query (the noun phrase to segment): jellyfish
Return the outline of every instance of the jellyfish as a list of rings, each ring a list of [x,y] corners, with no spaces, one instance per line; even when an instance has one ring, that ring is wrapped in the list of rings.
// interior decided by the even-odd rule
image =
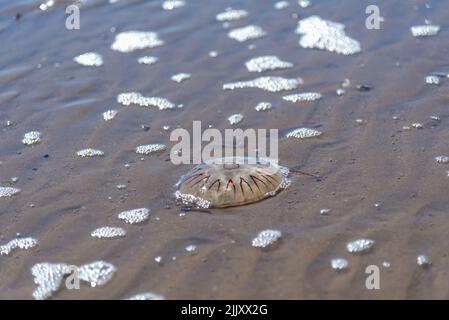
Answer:
[[[245,205],[256,202],[275,195],[282,190],[288,187],[290,183],[288,176],[289,172],[288,168],[279,165],[270,159],[260,158],[256,159],[252,158],[245,158],[234,157],[230,158],[217,158],[208,160],[203,163],[196,166],[181,178],[176,185],[177,189],[175,196],[178,201],[189,207],[193,207],[202,209],[213,208],[221,208]]]

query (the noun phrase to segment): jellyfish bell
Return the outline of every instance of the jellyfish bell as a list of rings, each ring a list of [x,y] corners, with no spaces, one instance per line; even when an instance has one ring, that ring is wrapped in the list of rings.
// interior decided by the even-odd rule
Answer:
[[[176,185],[177,189],[175,196],[177,200],[187,206],[205,209],[208,208],[221,208],[244,205],[256,202],[275,195],[280,191],[289,186],[290,180],[288,177],[289,172],[288,168],[278,165],[275,160],[264,158],[233,157],[229,158],[214,158],[196,166],[181,178]]]

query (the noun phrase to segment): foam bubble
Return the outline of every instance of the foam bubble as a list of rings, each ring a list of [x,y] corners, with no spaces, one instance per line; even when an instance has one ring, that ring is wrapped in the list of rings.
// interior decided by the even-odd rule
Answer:
[[[436,25],[415,25],[417,26],[412,26],[410,29],[413,36],[416,37],[432,36],[437,35],[440,30],[440,26]]]
[[[91,236],[97,238],[114,238],[123,237],[126,235],[126,231],[122,228],[116,227],[100,227],[91,232]]]
[[[132,104],[135,104],[142,107],[156,107],[160,110],[172,109],[176,107],[175,104],[164,98],[156,97],[144,97],[141,93],[135,92],[129,92],[127,93],[122,93],[117,96],[117,102],[123,105],[128,106]]]
[[[291,79],[279,77],[260,77],[253,80],[243,81],[224,84],[223,87],[224,90],[232,90],[244,88],[255,88],[262,89],[267,91],[272,92],[286,91],[296,89],[300,85],[301,81],[297,79]]]
[[[161,295],[154,293],[150,292],[146,292],[144,293],[137,294],[133,296],[132,296],[126,300],[165,300],[165,298]]]
[[[108,110],[102,114],[105,121],[109,121],[115,118],[115,117],[118,113],[118,111],[114,110]]]
[[[286,101],[293,102],[293,103],[300,102],[307,102],[314,101],[318,100],[322,98],[322,96],[320,93],[314,92],[305,92],[307,93],[302,93],[289,95],[281,97]]]
[[[185,6],[185,1],[181,0],[167,0],[162,3],[162,8],[165,10],[173,10]]]
[[[449,156],[437,156],[436,158],[435,156],[435,160],[437,163],[444,164],[448,164],[449,162]]]
[[[242,19],[248,16],[248,12],[244,10],[234,10],[230,8],[227,9],[227,10],[223,12],[216,15],[216,20],[221,22],[228,21],[233,21]]]
[[[342,24],[320,18],[319,16],[310,16],[310,17],[303,19],[298,22],[298,26],[295,32],[301,35],[299,43],[302,48],[315,48],[345,55],[352,55],[361,52],[361,47],[359,42],[347,36],[344,30],[345,26]]]
[[[77,151],[77,155],[80,157],[89,157],[104,156],[104,152],[100,150],[91,148],[88,148]]]
[[[348,266],[348,262],[346,259],[342,258],[331,259],[331,267],[336,270],[343,270],[347,268]]]
[[[252,241],[252,246],[260,248],[264,248],[269,246],[273,244],[280,239],[282,235],[281,231],[277,230],[267,229],[268,230],[261,231]]]
[[[163,144],[149,144],[147,145],[142,145],[137,147],[135,151],[138,154],[147,155],[154,152],[158,152],[166,150],[166,146]]]
[[[180,73],[173,75],[171,78],[171,80],[175,82],[180,83],[186,80],[191,78],[191,75],[187,73]]]
[[[243,120],[244,116],[241,114],[236,114],[232,115],[228,117],[228,121],[229,121],[231,125],[237,124]]]
[[[117,51],[121,52],[126,53],[141,49],[148,48],[152,48],[160,46],[165,43],[161,40],[160,40],[156,32],[134,31],[126,31],[128,32],[123,32],[116,35],[114,43],[111,45],[111,49]]]
[[[284,69],[293,67],[293,63],[288,62],[280,60],[277,56],[269,55],[266,56],[262,56],[251,59],[245,63],[246,66],[249,72],[261,72],[269,70]]]
[[[274,4],[274,8],[277,10],[281,10],[287,8],[289,6],[289,2],[287,1],[279,1]]]
[[[38,241],[35,238],[29,237],[25,238],[16,238],[8,242],[7,244],[0,246],[0,255],[9,255],[11,251],[15,249],[19,249],[26,250],[34,247],[38,245]]]
[[[73,60],[79,64],[85,66],[102,66],[104,63],[103,59],[101,55],[95,52],[88,52],[75,57]]]
[[[118,218],[125,221],[126,223],[131,224],[135,224],[140,223],[148,219],[150,211],[150,209],[144,208],[138,208],[140,209],[135,209],[127,211],[122,211],[124,212],[119,213]]]
[[[297,128],[299,129],[295,129],[286,134],[286,137],[289,138],[293,138],[302,139],[316,137],[320,136],[323,133],[320,131],[308,128]]]
[[[22,140],[22,143],[26,145],[32,145],[37,144],[41,142],[41,138],[42,134],[40,132],[36,131],[32,131],[25,134]]]
[[[5,197],[10,197],[17,194],[21,192],[21,189],[16,188],[12,187],[0,187],[0,198]]]
[[[255,110],[259,112],[262,111],[267,111],[271,109],[272,108],[272,104],[268,102],[261,102],[256,105]]]
[[[266,33],[261,27],[254,25],[250,25],[248,26],[231,30],[228,34],[228,37],[235,40],[239,42],[244,42],[249,40],[256,39],[260,38],[266,35]]]
[[[139,57],[137,61],[138,61],[139,64],[143,64],[150,65],[155,64],[159,59],[157,57],[151,56],[141,56],[143,57]]]
[[[348,252],[353,253],[358,253],[367,251],[372,248],[375,243],[375,241],[370,239],[357,239],[359,240],[352,241],[348,243],[347,243],[346,247]]]

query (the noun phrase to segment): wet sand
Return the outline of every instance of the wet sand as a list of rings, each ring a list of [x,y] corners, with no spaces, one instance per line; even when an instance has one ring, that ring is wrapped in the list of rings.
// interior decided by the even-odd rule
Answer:
[[[434,71],[448,72],[449,3],[444,1],[396,1],[381,4],[381,15],[386,19],[379,30],[365,29],[365,8],[370,1],[315,1],[305,10],[292,0],[285,10],[274,10],[274,1],[188,1],[185,7],[170,11],[162,10],[160,1],[106,1],[91,1],[81,8],[81,30],[65,30],[64,4],[60,2],[45,12],[38,9],[39,1],[0,1],[0,133],[0,182],[17,176],[21,194],[0,200],[0,246],[20,234],[38,238],[38,247],[0,256],[0,299],[31,299],[35,285],[29,268],[39,262],[60,262],[79,265],[102,259],[118,267],[113,279],[104,286],[91,288],[83,284],[80,291],[62,289],[52,296],[56,299],[122,299],[148,290],[172,299],[390,299],[449,299],[449,237],[448,166],[434,163],[435,156],[448,154],[449,118],[447,103],[449,80],[442,79],[440,86],[425,84],[424,77]],[[291,187],[274,197],[248,206],[188,213],[182,218],[173,198],[174,183],[193,166],[175,166],[169,161],[170,131],[161,130],[163,125],[191,129],[193,120],[200,120],[221,130],[230,127],[227,117],[240,112],[245,116],[239,128],[279,128],[281,132],[300,126],[322,130],[323,136],[308,140],[281,139],[279,143],[280,163],[322,176],[321,181],[293,173]],[[295,64],[294,68],[263,73],[291,78],[301,77],[305,82],[296,92],[316,91],[324,94],[320,101],[295,104],[282,100],[283,93],[271,93],[256,89],[222,91],[223,83],[256,78],[260,74],[248,73],[243,63],[260,55],[276,55]],[[295,32],[298,18],[292,17],[295,12],[301,19],[314,14],[346,25],[347,34],[361,42],[362,53],[350,56],[299,47]],[[230,23],[231,27],[259,24],[268,34],[264,38],[240,43],[227,37],[227,30],[214,17],[228,6],[249,11],[248,18]],[[166,44],[125,54],[109,49],[117,33],[131,30],[155,31]],[[184,108],[164,111],[117,104],[116,94],[131,91],[164,97]],[[272,228],[282,230],[283,236],[273,249],[259,250],[250,244],[259,231]],[[121,211],[143,207],[151,208],[150,220],[140,225],[127,225],[116,218]],[[424,23],[425,18],[442,27],[438,36],[414,39],[409,27]],[[93,239],[89,233],[101,226],[125,227],[127,236],[120,239]],[[346,242],[361,238],[375,239],[374,249],[364,255],[346,253]],[[83,67],[72,61],[75,56],[92,50],[101,54],[105,60],[102,67]],[[381,268],[380,290],[365,289],[365,267],[374,264]],[[135,146],[159,142],[168,145],[167,151],[147,156],[136,155]],[[42,132],[42,143],[31,147],[20,143],[24,133],[35,130]],[[90,147],[104,150],[105,157],[80,159],[75,152]],[[348,269],[340,273],[330,267],[330,260],[339,256],[349,260]],[[415,264],[417,255],[428,254],[433,265],[426,269]],[[137,58],[146,55],[160,57],[157,63],[150,66],[137,64]],[[346,77],[352,82],[344,97],[337,96],[335,91]],[[170,81],[172,75],[182,72],[190,73],[192,78],[180,84]],[[273,111],[257,112],[253,107],[262,100],[273,103]],[[120,113],[110,122],[103,121],[102,112],[116,108]],[[402,130],[416,121],[425,125],[423,129]],[[359,83],[371,86],[372,90],[362,93],[355,88]],[[184,250],[188,244],[198,245],[194,255]],[[153,261],[156,256],[164,257],[162,266]],[[326,217],[319,213],[322,208],[332,209]],[[440,122],[429,119],[432,114],[441,117]],[[384,260],[392,263],[390,268],[381,267]],[[209,57],[210,50],[219,52],[216,58]],[[127,189],[117,190],[118,184],[127,184]],[[6,127],[7,119],[15,124]],[[15,21],[17,11],[22,17]]]

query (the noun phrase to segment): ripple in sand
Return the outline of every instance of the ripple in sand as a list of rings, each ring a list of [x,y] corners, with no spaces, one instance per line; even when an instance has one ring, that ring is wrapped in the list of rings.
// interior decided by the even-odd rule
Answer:
[[[164,296],[154,293],[150,292],[147,292],[143,293],[137,294],[127,299],[128,300],[165,300]]]
[[[181,0],[167,0],[162,3],[162,8],[165,10],[172,10],[183,7],[186,4],[185,1]]]
[[[348,262],[346,259],[342,258],[331,259],[331,267],[336,270],[343,270],[347,268],[348,266]]]
[[[95,52],[88,52],[75,57],[73,60],[79,64],[85,66],[102,66],[104,63],[103,59],[101,55]]]
[[[143,57],[139,57],[137,61],[138,61],[139,64],[151,65],[157,63],[159,59],[157,57],[151,56],[141,56]]]
[[[128,32],[123,32],[116,35],[114,43],[111,45],[111,49],[117,51],[121,52],[126,53],[141,49],[148,48],[152,48],[160,46],[165,43],[158,37],[157,33],[153,32],[135,31],[126,31]]]
[[[424,255],[419,255],[416,260],[418,265],[424,267],[430,266],[431,264],[431,262],[428,256]]]
[[[368,239],[359,239],[354,241],[347,243],[346,247],[348,252],[353,253],[358,253],[365,252],[372,248],[375,242],[374,240]]]
[[[255,110],[259,112],[262,111],[267,111],[271,109],[272,108],[272,104],[268,102],[261,102],[256,105]]]
[[[297,128],[299,129],[295,129],[286,134],[286,137],[289,138],[304,139],[308,138],[317,137],[321,135],[323,133],[320,131],[308,128]]]
[[[21,189],[16,188],[12,187],[0,187],[0,198],[5,197],[10,197],[17,194],[21,192]]]
[[[172,109],[176,107],[175,104],[164,98],[156,97],[144,97],[141,93],[135,92],[129,92],[127,93],[122,93],[117,96],[117,102],[123,105],[128,106],[132,104],[135,104],[142,107],[156,107],[160,110]]]
[[[185,73],[180,73],[173,75],[171,78],[171,80],[175,82],[180,83],[191,78],[191,74]]]
[[[280,239],[282,235],[281,231],[268,229],[268,230],[261,231],[252,241],[252,246],[254,247],[261,248],[265,248],[273,244]]]
[[[412,26],[410,29],[413,36],[416,37],[432,36],[437,35],[440,30],[440,26],[436,25],[415,25],[417,26]]]
[[[314,48],[346,55],[350,55],[358,53],[362,50],[359,42],[347,36],[345,32],[345,27],[343,24],[323,19],[318,16],[313,16],[303,19],[298,22],[298,26],[295,32],[301,36],[299,43],[302,48]]]
[[[142,145],[137,147],[135,151],[138,154],[144,155],[148,155],[155,152],[158,152],[166,150],[166,146],[163,144],[150,144],[146,145]]]
[[[123,237],[126,235],[126,231],[122,228],[118,227],[100,227],[102,228],[98,228],[93,231],[92,230],[91,236],[97,238],[116,238]]]
[[[87,148],[85,149],[79,150],[77,153],[78,156],[83,158],[86,157],[91,157],[104,156],[104,152],[100,150],[91,148]]]
[[[31,268],[31,272],[34,277],[34,281],[38,287],[33,292],[33,297],[37,300],[41,300],[49,298],[54,292],[58,291],[65,276],[73,274],[76,270],[79,279],[88,282],[93,287],[106,284],[112,277],[116,270],[115,266],[105,261],[95,261],[95,262],[78,267],[73,266],[63,263],[37,263]]]
[[[440,79],[439,77],[434,75],[429,75],[431,76],[426,76],[425,78],[425,82],[428,84],[439,85],[440,83]]]
[[[108,110],[101,115],[103,115],[103,119],[106,121],[110,121],[115,118],[115,117],[118,113],[118,111],[114,110]]]
[[[281,97],[286,101],[295,103],[300,102],[307,102],[319,100],[323,97],[322,96],[320,93],[314,92],[308,92],[304,93],[294,94],[285,96]]]
[[[40,132],[36,131],[32,131],[25,134],[22,140],[22,143],[26,145],[32,145],[37,144],[41,142],[41,138],[42,134]]]
[[[144,208],[138,208],[140,209],[135,209],[127,211],[122,211],[124,212],[119,213],[118,218],[125,221],[126,223],[131,224],[135,224],[140,223],[148,219],[150,213],[150,209]]]
[[[266,33],[261,27],[254,25],[250,25],[245,27],[233,29],[234,30],[229,31],[228,36],[230,38],[235,40],[239,42],[244,42],[249,40],[256,39],[260,38],[266,35]]]
[[[38,242],[35,238],[29,237],[25,238],[16,238],[8,242],[7,244],[0,246],[0,255],[9,255],[11,251],[15,249],[19,249],[26,250],[34,247],[37,246]]]
[[[291,79],[279,77],[260,77],[253,80],[243,81],[223,84],[223,90],[232,90],[246,88],[256,88],[271,92],[287,91],[295,89],[299,86],[301,82],[300,80],[291,78]]]
[[[233,125],[237,124],[243,120],[244,116],[241,114],[235,114],[233,115],[232,115],[228,117],[228,121],[229,121],[231,125]]]
[[[294,67],[292,63],[280,60],[277,56],[268,55],[266,56],[262,56],[251,59],[245,63],[246,67],[249,72],[262,72],[270,70],[283,69]]]
[[[228,21],[233,21],[242,19],[248,16],[248,12],[244,10],[234,10],[230,8],[229,8],[225,11],[216,15],[216,20],[221,22]]]
[[[436,158],[435,156],[435,161],[440,164],[448,164],[449,162],[449,156],[437,156]]]
[[[285,189],[290,185],[289,172],[288,168],[280,166],[268,159],[263,159],[232,157],[227,158],[214,158],[196,166],[180,178],[176,185],[177,189],[175,193],[176,199],[185,205],[200,208],[222,208],[249,204],[274,196],[280,191]]]

